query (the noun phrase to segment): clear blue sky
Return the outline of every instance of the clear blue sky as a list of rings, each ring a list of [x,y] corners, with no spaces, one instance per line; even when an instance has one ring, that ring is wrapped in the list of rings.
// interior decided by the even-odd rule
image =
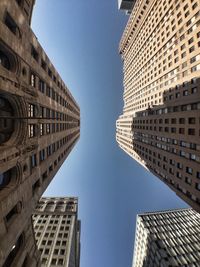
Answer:
[[[81,109],[81,135],[80,139],[45,193],[46,196],[79,196],[79,217],[82,223],[81,242],[81,267],[131,267],[133,251],[136,214],[141,212],[175,208],[187,206],[171,191],[155,177],[138,164],[119,148],[115,140],[115,122],[122,110],[123,104],[122,98],[123,88],[122,62],[118,53],[118,44],[127,21],[128,17],[117,9],[117,0],[36,0],[32,24],[33,29],[44,49],[79,104]]]

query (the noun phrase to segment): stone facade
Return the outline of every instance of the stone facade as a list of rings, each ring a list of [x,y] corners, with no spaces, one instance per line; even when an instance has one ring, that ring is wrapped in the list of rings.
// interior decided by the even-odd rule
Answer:
[[[116,138],[120,147],[134,159],[161,179],[184,200],[196,210],[200,212],[200,167],[200,126],[199,122],[200,118],[200,6],[197,0],[184,1],[180,0],[161,1],[137,0],[121,40],[119,49],[124,63],[124,104],[123,113],[116,122],[117,131]]]
[[[42,266],[47,267],[59,266],[68,267],[79,267],[80,259],[80,222],[77,217],[78,217],[78,199],[73,197],[58,197],[55,198],[51,197],[45,198],[47,197],[41,199],[33,214],[34,228],[37,245],[40,251],[41,255],[41,260]]]
[[[33,7],[35,1],[31,0],[0,0],[0,57],[0,238],[0,265],[5,267],[11,265],[5,265],[8,257],[16,253],[9,254],[20,236],[23,242],[19,241],[20,245],[20,252],[23,246],[24,261],[27,258],[23,266],[36,266],[36,262],[33,257],[34,253],[34,242],[26,247],[26,234],[34,240],[31,236],[31,226],[27,228],[30,223],[31,214],[41,196],[69,154],[79,137],[80,133],[80,110],[78,105],[45,53],[31,29],[30,24]],[[25,249],[26,248],[28,256],[26,256]],[[38,255],[37,250],[34,255]],[[13,266],[19,266],[13,263]],[[33,259],[33,263],[29,262]]]
[[[132,267],[158,267],[181,266],[199,266],[200,260],[199,233],[200,235],[200,214],[191,209],[182,209],[180,210],[172,210],[159,212],[145,213],[137,216],[137,221],[135,239],[133,263]]]

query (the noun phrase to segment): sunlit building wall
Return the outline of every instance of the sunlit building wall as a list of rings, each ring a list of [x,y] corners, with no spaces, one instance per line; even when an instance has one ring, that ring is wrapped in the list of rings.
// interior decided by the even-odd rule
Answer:
[[[191,209],[181,209],[179,210],[171,210],[159,212],[146,213],[138,215],[136,229],[133,262],[132,267],[153,267],[158,266],[158,267],[181,266],[198,266],[200,261],[200,249],[199,245],[200,223],[200,214]]]
[[[48,266],[79,267],[80,261],[80,222],[78,219],[78,199],[73,197],[53,198],[54,197],[49,198],[43,197],[39,202],[33,214],[34,228],[37,245],[40,251],[41,255],[41,266]]]

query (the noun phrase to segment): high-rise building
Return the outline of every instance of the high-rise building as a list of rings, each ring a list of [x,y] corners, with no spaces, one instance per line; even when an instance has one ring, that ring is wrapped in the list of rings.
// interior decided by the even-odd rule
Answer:
[[[38,247],[41,253],[41,261],[42,267],[48,266],[79,267],[80,257],[80,222],[77,217],[78,217],[78,199],[73,197],[51,198],[44,197],[40,200],[38,205],[33,215],[34,227],[35,235]]]
[[[123,60],[124,82],[124,104],[123,113],[116,122],[117,131],[116,138],[119,145],[124,151],[167,184],[173,191],[195,209],[200,211],[200,131],[200,15],[200,6],[198,0],[190,0],[186,1],[178,0],[163,1],[159,0],[136,0],[133,9],[121,40],[119,50]]]
[[[127,14],[130,14],[133,8],[135,1],[136,0],[118,0],[118,8],[127,12]]]
[[[200,214],[191,209],[181,209],[179,210],[172,210],[159,212],[145,213],[137,216],[137,221],[135,239],[133,262],[133,267],[158,267],[181,266],[194,266],[198,267],[200,263],[200,248],[199,244],[200,228]]]
[[[80,110],[78,105],[39,43],[30,26],[30,21],[35,0],[0,0],[0,103],[0,266],[9,266],[20,267],[24,259],[24,266],[36,266],[33,246],[34,242],[28,245],[26,241],[31,235],[30,219],[34,207],[79,138],[80,132]]]

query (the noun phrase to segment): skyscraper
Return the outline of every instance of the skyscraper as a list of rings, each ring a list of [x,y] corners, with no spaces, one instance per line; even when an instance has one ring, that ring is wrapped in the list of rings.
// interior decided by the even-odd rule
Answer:
[[[80,110],[78,105],[67,87],[64,83],[38,41],[31,29],[30,24],[34,2],[33,0],[0,0],[0,7],[0,120],[0,241],[0,266],[8,267],[12,264],[16,267],[25,262],[23,266],[36,266],[36,256],[34,256],[34,240],[32,235],[32,244],[26,245],[32,230],[31,221],[31,215],[35,206],[43,193],[70,152],[78,139],[80,134]]]
[[[184,1],[180,0],[160,1],[136,0],[133,9],[121,40],[119,49],[124,65],[124,104],[123,113],[116,122],[117,131],[116,138],[120,147],[134,159],[157,176],[193,208],[200,212],[200,140],[199,136],[200,128],[200,6],[197,0]]]
[[[200,262],[200,249],[199,245],[200,225],[200,214],[191,209],[182,209],[178,210],[172,210],[159,212],[145,213],[137,216],[137,221],[135,239],[133,263],[132,267],[158,267],[181,266],[199,266]]]
[[[128,13],[126,14],[130,14],[134,5],[135,1],[136,0],[118,0],[118,8],[122,10],[124,10]]]
[[[43,197],[40,201],[33,215],[34,227],[35,235],[38,247],[40,251],[41,255],[41,262],[42,266],[48,266],[79,267],[80,257],[80,222],[77,217],[78,217],[78,199],[73,197],[53,198],[49,198]]]

